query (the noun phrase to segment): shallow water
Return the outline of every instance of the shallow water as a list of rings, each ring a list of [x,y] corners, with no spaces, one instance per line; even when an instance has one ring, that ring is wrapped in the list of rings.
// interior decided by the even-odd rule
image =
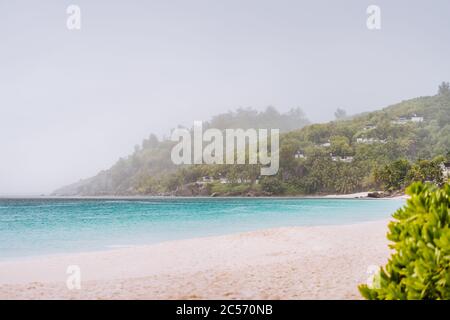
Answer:
[[[404,204],[404,200],[313,199],[267,198],[159,198],[155,199],[0,199],[0,259],[48,254],[99,250],[133,245],[148,244],[170,240],[219,235],[274,227],[342,224],[355,223],[389,218],[392,213]]]

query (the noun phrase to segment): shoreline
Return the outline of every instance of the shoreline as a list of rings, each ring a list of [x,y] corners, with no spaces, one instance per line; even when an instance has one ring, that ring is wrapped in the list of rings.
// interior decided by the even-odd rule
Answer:
[[[22,260],[0,261],[0,298],[5,299],[234,299],[359,299],[357,284],[365,282],[367,268],[371,265],[383,265],[387,260],[389,252],[386,236],[388,220],[341,225],[275,228],[228,235],[179,240],[107,250],[33,257]],[[82,276],[82,290],[68,290],[66,286],[68,265],[79,265]]]
[[[97,248],[95,249],[73,250],[75,251],[36,254],[24,256],[16,256],[5,258],[0,258],[0,267],[4,264],[11,263],[28,262],[32,262],[36,260],[49,259],[57,259],[66,258],[70,256],[85,255],[91,254],[94,255],[119,252],[124,250],[133,249],[147,249],[150,247],[161,245],[169,245],[187,241],[207,241],[211,239],[226,237],[236,237],[246,235],[252,235],[253,233],[266,232],[275,232],[287,229],[297,229],[301,232],[301,229],[330,228],[348,226],[359,226],[367,224],[386,222],[386,226],[389,220],[379,219],[352,223],[332,224],[305,225],[295,226],[288,226],[264,228],[260,229],[238,232],[233,232],[224,234],[201,236],[186,238],[158,241],[153,243],[133,244],[121,245],[121,244],[105,246],[101,249]],[[0,285],[3,283],[0,273]]]
[[[117,196],[113,195],[95,196],[70,196],[34,195],[27,196],[25,195],[0,195],[0,200],[15,200],[28,199],[32,200],[36,199],[47,200],[45,199],[54,200],[132,200],[140,200],[163,199],[349,199],[372,200],[407,199],[410,197],[404,194],[388,197],[381,197],[377,198],[368,196],[370,190],[365,192],[360,192],[348,194],[311,195],[303,196],[288,196],[243,196],[175,196],[170,195],[166,196],[145,196],[141,195],[131,196]]]

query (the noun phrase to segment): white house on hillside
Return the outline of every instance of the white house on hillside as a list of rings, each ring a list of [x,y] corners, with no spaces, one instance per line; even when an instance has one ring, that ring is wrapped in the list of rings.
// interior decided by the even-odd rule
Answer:
[[[332,153],[331,156],[332,161],[337,162],[342,162],[349,163],[353,162],[354,158],[353,156],[334,156]]]
[[[417,116],[415,113],[410,119],[411,122],[417,122],[415,123],[423,122],[424,120],[424,118],[420,116]]]
[[[450,162],[446,162],[441,164],[441,168],[444,178],[449,179],[450,177]]]
[[[370,138],[360,137],[362,138],[357,138],[357,143],[371,144],[374,143],[386,143],[386,140],[382,140],[374,138]]]
[[[303,152],[299,151],[297,151],[294,156],[296,159],[305,159],[307,158],[305,154]]]
[[[400,117],[397,119],[392,121],[393,124],[401,125],[405,124],[409,122],[418,123],[420,123],[424,121],[424,117],[420,116],[416,115],[418,114],[413,114],[412,116],[408,118],[406,117]]]
[[[368,125],[364,127],[363,130],[366,131],[370,131],[375,129],[378,127],[375,125]]]
[[[222,176],[219,180],[221,184],[228,184],[229,182],[229,180],[227,178],[223,177]]]
[[[409,120],[407,118],[401,117],[399,118],[391,121],[392,124],[401,125],[407,124]]]

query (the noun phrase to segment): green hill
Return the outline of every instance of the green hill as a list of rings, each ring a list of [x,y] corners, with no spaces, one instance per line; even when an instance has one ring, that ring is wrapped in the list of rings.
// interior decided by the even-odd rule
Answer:
[[[171,174],[175,173],[180,168],[172,163],[170,156],[171,150],[175,143],[169,140],[160,140],[152,133],[148,138],[143,141],[141,146],[137,145],[134,153],[126,158],[122,158],[110,169],[102,171],[94,177],[63,187],[55,191],[52,195],[69,196],[129,195],[144,194],[166,194],[173,189]],[[235,111],[223,113],[215,116],[209,121],[203,123],[204,129],[215,128],[222,130],[236,128],[279,128],[281,132],[286,132],[301,128],[310,123],[300,108],[292,109],[286,113],[280,113],[273,107],[267,107],[264,111],[260,112],[251,108],[240,108]]]
[[[56,195],[244,195],[297,195],[335,193],[345,193],[390,187],[387,182],[392,163],[402,160],[412,164],[406,173],[413,179],[429,179],[429,174],[412,173],[413,163],[423,159],[430,160],[440,156],[439,161],[444,161],[450,149],[450,93],[448,87],[444,82],[435,96],[415,98],[385,108],[381,110],[354,116],[349,119],[305,126],[307,122],[299,108],[283,115],[270,108],[261,114],[248,108],[214,117],[206,126],[222,129],[229,128],[283,128],[285,132],[280,136],[280,168],[278,174],[272,177],[259,177],[259,165],[196,165],[177,167],[170,162],[171,141],[158,141],[154,135],[143,142],[142,148],[137,148],[134,154],[117,162],[113,167],[100,173],[95,177],[55,191]],[[428,166],[423,163],[417,165],[415,170]],[[295,130],[296,126],[304,128]]]

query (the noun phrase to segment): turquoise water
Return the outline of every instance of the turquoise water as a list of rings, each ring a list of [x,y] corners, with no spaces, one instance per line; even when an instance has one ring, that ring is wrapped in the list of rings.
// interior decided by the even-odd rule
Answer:
[[[388,218],[397,209],[403,205],[404,200],[297,199],[273,198],[231,198],[226,199],[214,198],[179,198],[175,199],[147,199],[143,200],[97,199],[0,199],[0,259],[58,253],[97,250],[132,245],[146,244],[170,240],[226,234],[275,227],[338,224],[354,223]]]

